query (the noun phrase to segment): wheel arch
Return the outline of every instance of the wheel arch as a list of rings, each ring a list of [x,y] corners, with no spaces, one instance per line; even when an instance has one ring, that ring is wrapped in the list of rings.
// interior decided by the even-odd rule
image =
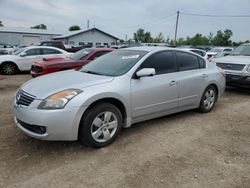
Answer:
[[[117,107],[120,111],[122,115],[123,119],[123,122],[124,124],[127,117],[127,111],[125,106],[123,102],[120,100],[114,97],[105,97],[100,99],[99,99],[92,102],[83,114],[82,117],[86,112],[86,111],[90,109],[98,103],[103,102],[109,103],[112,104]]]

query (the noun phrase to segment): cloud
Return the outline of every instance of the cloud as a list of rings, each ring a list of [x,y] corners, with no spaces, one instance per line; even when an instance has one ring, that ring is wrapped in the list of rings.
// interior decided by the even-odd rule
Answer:
[[[90,25],[95,26],[118,37],[123,38],[127,35],[131,39],[136,30],[141,27],[155,35],[162,31],[164,36],[173,38],[176,18],[175,14],[177,11],[204,14],[249,14],[250,0],[229,0],[225,1],[207,0],[200,1],[196,0],[181,0],[177,1],[173,0],[159,0],[155,1],[149,0],[105,0],[107,1],[95,0],[90,1],[84,0],[38,0],[34,1],[14,0],[0,0],[0,18],[5,26],[20,26],[28,27],[42,23],[48,26],[49,29],[53,29],[64,34],[71,25],[79,25],[85,30],[87,19],[90,19]],[[216,33],[217,30],[231,29],[234,33],[233,40],[245,40],[249,39],[250,28],[249,21],[250,18],[215,18],[199,17],[180,15],[179,29],[178,34],[179,37],[193,36],[197,33],[201,33],[207,35],[211,32]]]

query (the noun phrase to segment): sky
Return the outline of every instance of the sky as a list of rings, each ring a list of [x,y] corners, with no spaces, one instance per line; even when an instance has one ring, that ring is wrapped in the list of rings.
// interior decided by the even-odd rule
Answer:
[[[5,27],[21,27],[28,28],[42,23],[46,25],[48,30],[52,30],[63,34],[67,33],[68,29],[71,25],[78,25],[83,29],[87,29],[87,19],[90,23],[90,27],[95,27],[122,39],[127,35],[127,39],[133,38],[133,34],[137,29],[142,28],[147,31],[151,32],[153,37],[162,32],[165,39],[168,38],[173,39],[174,35],[176,18],[176,12],[180,11],[178,30],[178,37],[194,36],[197,32],[207,36],[211,32],[215,35],[218,30],[232,29],[233,33],[232,41],[241,41],[250,40],[250,17],[241,18],[223,17],[204,17],[185,15],[183,13],[218,15],[250,15],[250,0],[228,0],[224,1],[214,0],[32,0],[0,0],[0,19]]]

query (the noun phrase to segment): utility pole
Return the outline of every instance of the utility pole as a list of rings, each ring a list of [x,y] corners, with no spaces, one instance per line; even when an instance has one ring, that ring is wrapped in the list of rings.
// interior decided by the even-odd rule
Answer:
[[[87,20],[87,29],[89,29],[89,20]]]
[[[177,17],[176,21],[175,34],[174,44],[176,47],[177,41],[177,35],[178,27],[179,15],[179,11],[177,11]]]

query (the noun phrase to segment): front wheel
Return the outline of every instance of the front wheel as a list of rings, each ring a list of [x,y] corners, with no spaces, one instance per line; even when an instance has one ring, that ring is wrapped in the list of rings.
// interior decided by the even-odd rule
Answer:
[[[3,74],[10,75],[12,75],[16,73],[18,69],[17,70],[17,66],[13,63],[3,63],[1,67],[2,70],[1,70]]]
[[[199,109],[200,112],[205,113],[210,112],[214,106],[217,100],[218,94],[216,88],[213,86],[211,85],[207,87],[204,92],[201,99]]]
[[[103,147],[108,145],[115,140],[121,129],[122,125],[122,116],[120,110],[115,106],[109,103],[105,103],[103,102],[95,105],[88,109],[82,118],[80,125],[79,134],[79,140],[83,143],[89,146],[97,148]]]

